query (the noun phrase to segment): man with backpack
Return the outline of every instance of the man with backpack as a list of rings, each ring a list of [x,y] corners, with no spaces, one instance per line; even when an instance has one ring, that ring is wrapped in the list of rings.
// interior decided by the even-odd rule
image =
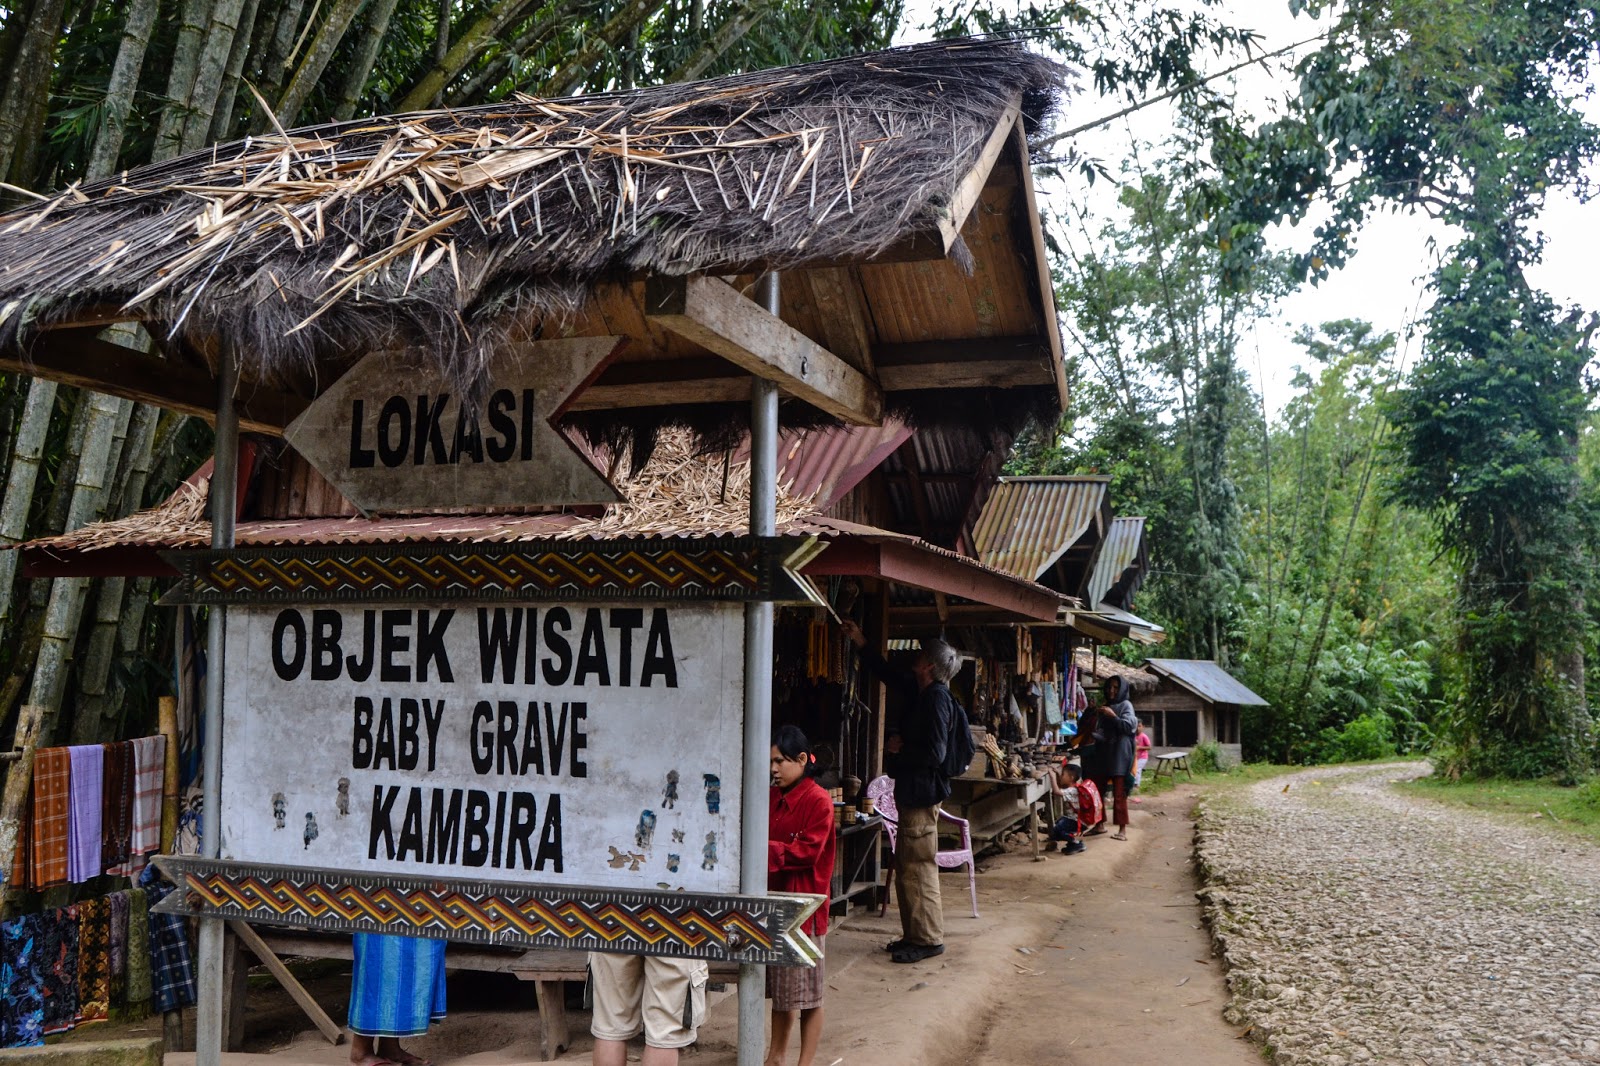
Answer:
[[[937,821],[939,806],[951,793],[949,778],[964,772],[974,754],[965,714],[947,686],[960,667],[956,651],[942,640],[926,640],[910,672],[891,668],[867,643],[860,627],[849,621],[842,623],[843,632],[856,647],[865,668],[906,701],[897,745],[891,738],[886,768],[895,781],[894,799],[900,816],[895,861],[898,878],[902,936],[887,946],[895,963],[915,963],[944,953],[943,920],[939,881]]]

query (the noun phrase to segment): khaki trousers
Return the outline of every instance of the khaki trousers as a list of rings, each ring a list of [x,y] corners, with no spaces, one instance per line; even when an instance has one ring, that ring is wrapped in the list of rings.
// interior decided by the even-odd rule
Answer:
[[[938,869],[936,857],[938,848],[937,825],[938,806],[922,808],[902,809],[895,858],[903,940],[920,945],[943,945],[943,921]]]

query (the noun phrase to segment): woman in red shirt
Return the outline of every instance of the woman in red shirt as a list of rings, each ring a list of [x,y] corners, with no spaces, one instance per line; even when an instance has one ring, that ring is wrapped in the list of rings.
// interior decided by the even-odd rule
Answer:
[[[835,833],[832,799],[812,777],[815,761],[804,733],[790,724],[776,730],[771,750],[772,787],[769,812],[768,891],[830,895],[835,853]],[[768,966],[766,993],[772,1000],[772,1039],[765,1066],[782,1066],[797,1016],[800,1024],[799,1066],[812,1066],[822,1032],[825,977],[821,958],[814,967]],[[801,926],[822,951],[827,925],[828,909],[826,902]]]

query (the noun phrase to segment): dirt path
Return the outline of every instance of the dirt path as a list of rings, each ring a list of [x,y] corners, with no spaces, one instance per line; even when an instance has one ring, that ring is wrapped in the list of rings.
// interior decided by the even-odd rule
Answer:
[[[1054,854],[1035,864],[1025,849],[988,860],[979,880],[981,918],[971,917],[964,871],[943,877],[948,950],[945,956],[917,966],[896,966],[878,949],[899,930],[894,916],[856,915],[829,934],[828,1021],[817,1066],[917,1063],[929,1066],[991,1066],[1043,1062],[1056,1066],[1096,1066],[1108,1062],[1183,1062],[1187,1066],[1251,1066],[1260,1062],[1258,1051],[1221,1020],[1228,996],[1196,905],[1190,812],[1196,793],[1188,786],[1137,807],[1129,843],[1094,837],[1087,852],[1073,856]],[[513,981],[460,973],[450,981],[451,1016],[412,1049],[450,1066],[516,1066],[533,1062],[538,1022],[530,991]],[[271,989],[252,994],[249,1019],[251,1055],[224,1056],[232,1066],[340,1066],[347,1050],[326,1045]],[[716,1004],[685,1066],[734,1066],[736,1029],[732,998]],[[334,972],[316,982],[317,995],[334,1017],[342,1017],[349,976]],[[559,1061],[589,1062],[586,1013],[572,1011],[574,1046]],[[168,1055],[168,1066],[187,1066],[193,1055]]]
[[[1067,911],[1042,951],[1021,959],[1018,967],[1037,971],[1008,978],[1009,998],[1020,1007],[990,1026],[975,1065],[996,1066],[1025,1063],[1088,1066],[1109,1063],[1183,1063],[1187,1066],[1250,1066],[1261,1062],[1259,1051],[1219,1018],[1227,996],[1220,961],[1212,957],[1210,941],[1194,905],[1196,884],[1192,854],[1191,790],[1184,789],[1145,802],[1126,853],[1100,869],[1075,869],[1079,856],[1050,855],[1050,872],[1061,871],[1059,898]],[[1123,846],[1102,836],[1090,842],[1103,853]]]
[[[1600,847],[1511,820],[1413,798],[1391,787],[1428,771],[1423,762],[1310,770],[1259,783],[1243,793],[1208,800],[1200,851],[1213,883],[1214,922],[1228,954],[1234,1016],[1267,1041],[1279,1066],[1343,1066],[1354,1063],[1482,1063],[1557,1066],[1600,1063]]]

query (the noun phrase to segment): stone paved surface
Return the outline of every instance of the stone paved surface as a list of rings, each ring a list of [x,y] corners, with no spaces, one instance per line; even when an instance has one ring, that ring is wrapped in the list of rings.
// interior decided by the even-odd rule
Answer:
[[[1600,1064],[1600,847],[1531,825],[1411,798],[1390,785],[1428,772],[1425,763],[1306,770],[1207,800],[1197,834],[1205,907],[1219,948],[1229,963],[1230,1021],[1252,1027],[1280,1066],[1346,1066],[1350,1064]]]

